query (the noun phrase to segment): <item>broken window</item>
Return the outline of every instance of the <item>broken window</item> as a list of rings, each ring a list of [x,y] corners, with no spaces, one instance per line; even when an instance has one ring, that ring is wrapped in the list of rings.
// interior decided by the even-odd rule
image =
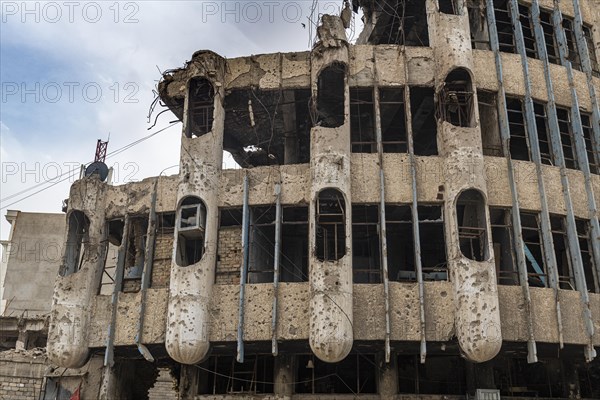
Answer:
[[[375,205],[352,205],[352,259],[354,283],[381,283],[381,269],[380,250],[381,244],[379,234],[379,206]]]
[[[375,153],[377,150],[377,146],[375,130],[374,102],[373,99],[373,88],[350,88],[350,128],[352,152],[361,153]]]
[[[382,139],[383,151],[393,153],[403,153],[407,152],[406,121],[404,98],[404,88],[379,88],[379,96],[381,123]]]
[[[565,374],[560,367],[560,360],[556,358],[550,359],[542,359],[541,356],[539,362],[533,363],[529,363],[525,357],[517,355],[516,357],[498,357],[494,362],[493,372],[495,376],[500,377],[498,387],[501,398],[519,398],[536,397],[548,399],[551,398],[565,398],[569,395],[562,395],[568,393],[567,385],[564,378]]]
[[[498,284],[511,285],[519,285],[519,276],[518,272],[514,245],[511,210],[507,208],[490,207],[490,219],[495,260],[497,280]]]
[[[494,9],[499,45],[499,49],[501,52],[516,53],[515,40],[508,0],[494,0]]]
[[[456,126],[465,127],[469,127],[473,126],[473,92],[470,75],[468,71],[462,68],[457,68],[448,74],[439,96],[439,110],[442,120],[450,123]]]
[[[399,392],[403,394],[458,395],[463,396],[467,390],[465,372],[466,368],[464,359],[456,355],[432,355],[428,354],[425,363],[421,364],[419,355],[399,355],[397,364],[398,366],[398,382]]]
[[[250,208],[249,244],[248,283],[260,283],[273,282],[275,237],[275,206],[268,206],[266,207],[254,207]]]
[[[482,146],[483,154],[487,156],[495,156],[500,157],[504,156],[499,126],[499,122],[497,108],[497,93],[483,90],[477,90],[480,124],[480,129],[482,136]]]
[[[116,271],[118,259],[118,253],[122,242],[124,230],[124,220],[121,218],[107,221],[107,252],[104,261],[104,265],[98,293],[100,295],[111,295],[114,291],[114,287],[116,279]]]
[[[554,252],[557,265],[559,285],[561,289],[575,290],[575,282],[573,278],[573,273],[571,263],[571,257],[568,244],[566,230],[566,221],[564,216],[554,215],[550,215],[551,231],[553,240]]]
[[[488,26],[487,21],[485,0],[467,0],[467,5],[471,37],[472,49],[485,50],[490,50],[490,44]]]
[[[415,255],[411,206],[405,205],[386,205],[386,236],[388,251],[388,259],[389,279],[395,281],[416,281]],[[437,205],[421,205],[417,207],[419,222],[419,230],[421,250],[420,252],[423,275],[423,279],[428,281],[441,280],[447,280],[447,262],[442,207]]]
[[[542,103],[534,101],[533,103],[534,109],[534,114],[538,139],[539,151],[542,164],[550,165],[554,165],[554,157],[549,139],[548,120],[546,114],[546,105]]]
[[[577,43],[574,28],[575,23],[573,19],[569,17],[565,17],[562,22],[566,38],[567,46],[567,60],[571,62],[572,68],[573,68],[579,71],[583,71],[582,64],[580,54],[577,47]]]
[[[586,150],[590,172],[594,174],[600,174],[600,144],[596,143],[593,131],[592,124],[592,119],[591,114],[580,112],[581,120],[583,137],[585,142]]]
[[[570,110],[565,108],[556,107],[556,111],[558,120],[560,139],[566,168],[577,169],[578,165],[574,144],[574,140],[572,130],[572,125],[570,119]]]
[[[369,10],[371,14],[376,13],[376,18],[370,17],[374,21],[375,25],[368,41],[371,44],[393,44],[411,46],[429,46],[428,26],[427,22],[426,5],[422,0],[389,0],[384,2],[377,2],[372,7],[378,7],[374,10]]]
[[[281,241],[280,266],[279,265],[280,275],[279,280],[282,282],[308,282],[308,207],[291,207],[284,206],[282,212]]]
[[[186,136],[190,138],[202,136],[212,130],[214,106],[214,88],[210,81],[204,78],[197,77],[191,79],[189,85]]]
[[[344,256],[346,252],[346,240],[345,225],[346,219],[345,214],[346,210],[345,203],[345,199],[342,193],[335,189],[324,189],[318,195],[316,202],[316,257],[321,261],[333,261],[338,260]]]
[[[521,23],[523,38],[526,54],[528,57],[535,58],[539,58],[537,50],[534,32],[533,24],[533,20],[531,16],[531,8],[522,4],[518,4],[519,14],[519,18]]]
[[[594,42],[592,32],[592,28],[587,25],[583,25],[582,28],[587,47],[590,62],[590,66],[592,71],[593,76],[600,77],[600,66],[596,55]]]
[[[215,276],[215,282],[218,284],[239,284],[240,278],[240,268],[242,264],[242,214],[243,216],[242,208],[230,208],[228,209],[220,209],[220,223],[218,235],[217,266]]]
[[[459,0],[438,0],[439,4],[439,10],[440,12],[445,14],[460,15],[461,13],[461,6],[462,2]]]
[[[296,368],[295,393],[326,394],[334,393],[339,394],[352,394],[356,395],[368,393],[377,393],[377,366],[374,355],[366,354],[351,354],[341,361],[336,363],[328,363],[321,360],[312,355],[296,355]]]
[[[64,264],[61,269],[60,276],[67,276],[79,271],[82,265],[83,260],[85,257],[85,251],[89,242],[89,234],[90,222],[87,216],[82,211],[76,210],[72,210],[68,218],[68,230],[65,255],[64,260]]]
[[[203,395],[234,394],[244,394],[249,395],[254,394],[273,393],[274,371],[274,357],[270,354],[266,355],[246,355],[243,363],[238,363],[234,356],[218,355],[211,356],[208,360],[199,365],[198,394]]]
[[[456,205],[460,249],[464,257],[477,261],[483,261],[489,259],[489,253],[487,237],[486,207],[483,195],[478,190],[470,189],[462,192],[458,197]]]
[[[346,71],[346,65],[339,62],[335,62],[324,68],[319,74],[318,79],[317,106],[317,113],[318,115],[317,124],[324,127],[333,128],[343,125],[345,121],[345,93]]]
[[[438,154],[437,143],[437,123],[435,113],[434,91],[432,87],[410,87],[410,104],[412,120],[412,129],[414,152],[415,155],[429,156]]]
[[[178,231],[176,253],[176,264],[182,267],[188,266],[199,262],[204,253],[204,244],[206,221],[206,207],[200,198],[192,196],[184,198],[178,210]]]
[[[291,89],[263,90],[255,88],[229,90],[225,97],[225,122],[223,144],[225,151],[229,152],[237,164],[244,168],[256,166],[308,163],[310,159],[310,130],[313,125],[313,120],[310,115],[311,89]]]
[[[530,161],[529,142],[525,127],[523,104],[521,99],[506,97],[506,101],[510,135],[509,145],[510,151],[510,157],[517,160]]]
[[[148,215],[140,216],[130,217],[129,222],[128,242],[126,248],[125,261],[123,275],[123,292],[136,292],[140,290],[141,284],[141,279],[145,261],[145,256],[148,222]]]
[[[542,9],[540,11],[540,22],[544,37],[545,41],[547,54],[549,62],[556,64],[560,64],[560,59],[558,51],[558,47],[554,33],[553,19],[552,12],[546,11]]]
[[[522,229],[522,233],[528,276],[529,285],[537,287],[548,287],[548,276],[540,230],[538,213],[521,211],[520,214]]]
[[[575,218],[576,227],[583,266],[584,274],[586,282],[587,290],[593,293],[600,293],[600,278],[597,274],[597,270],[594,261],[592,250],[592,245],[593,241],[591,225],[589,220]]]

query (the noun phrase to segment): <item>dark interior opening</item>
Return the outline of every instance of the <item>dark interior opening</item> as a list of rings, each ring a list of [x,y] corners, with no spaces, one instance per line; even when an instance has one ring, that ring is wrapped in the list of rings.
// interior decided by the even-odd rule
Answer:
[[[489,30],[488,29],[485,0],[467,0],[467,6],[470,28],[472,49],[483,50],[490,50]]]
[[[188,196],[182,202],[178,211],[178,230],[176,252],[176,263],[181,267],[192,265],[200,261],[204,253],[204,244],[206,221],[206,207],[200,198],[192,196]]]
[[[460,15],[461,13],[460,4],[458,0],[438,0],[439,4],[439,10],[441,13],[455,15]]]
[[[453,395],[458,395],[463,396],[466,391],[465,361],[461,357],[454,355],[428,355],[424,364],[420,363],[419,355],[398,355],[398,368],[399,392],[405,394]]]
[[[346,252],[346,235],[345,231],[346,213],[345,199],[342,193],[335,189],[324,189],[319,193],[316,203],[316,257],[321,261],[333,261],[338,260],[344,256]]]
[[[148,223],[148,215],[138,216],[130,217],[129,224],[128,241],[126,251],[123,275],[123,292],[136,292],[140,290],[142,273],[144,268]]]
[[[414,154],[423,156],[438,155],[437,140],[437,123],[435,113],[434,88],[430,87],[410,87],[410,102],[412,121],[412,132],[413,138]]]
[[[486,207],[485,200],[480,192],[473,189],[462,191],[457,200],[456,207],[460,248],[464,257],[477,261],[483,261],[489,259],[489,253],[487,239]]]
[[[554,252],[557,265],[559,284],[560,289],[574,290],[576,289],[572,271],[571,260],[568,244],[566,230],[566,220],[564,216],[554,215],[550,215],[551,231],[553,240]]]
[[[527,268],[529,285],[537,287],[547,287],[548,283],[548,275],[544,257],[539,224],[539,213],[521,211],[520,213],[522,228],[522,234],[525,250]]]
[[[583,267],[587,290],[593,293],[600,293],[600,282],[594,260],[592,249],[592,242],[593,240],[591,226],[589,220],[579,219],[575,218],[576,226]]]
[[[285,282],[308,282],[308,276],[308,207],[283,207],[281,233],[280,277],[280,281]]]
[[[560,138],[566,168],[574,169],[578,169],[578,163],[574,143],[571,120],[570,119],[570,110],[565,108],[556,107],[556,112],[558,121]]]
[[[497,92],[478,90],[477,93],[479,110],[480,126],[482,138],[482,146],[483,154],[487,156],[495,156],[500,157],[504,156],[500,131],[497,104]]]
[[[198,394],[205,395],[232,394],[254,394],[273,393],[274,371],[274,357],[270,354],[266,355],[246,355],[243,363],[238,363],[234,356],[216,355],[209,357],[209,359],[202,363],[198,369],[199,379]]]
[[[324,127],[333,128],[343,125],[345,121],[345,93],[346,71],[346,64],[335,62],[324,68],[319,74],[318,79],[317,106],[317,124]]]
[[[189,84],[188,103],[188,118],[186,130],[186,136],[190,138],[202,136],[212,130],[214,107],[214,88],[210,81],[204,78],[195,77],[191,79]]]
[[[510,155],[512,159],[527,161],[530,161],[530,156],[529,143],[525,127],[523,104],[522,100],[516,98],[506,97],[506,101],[510,134],[509,146],[510,148]]]
[[[506,208],[490,207],[490,218],[497,279],[498,284],[509,285],[519,285],[519,276],[516,259],[513,234],[512,214],[510,209]]]
[[[531,10],[528,6],[521,4],[518,5],[519,13],[519,17],[521,24],[524,43],[527,56],[533,58],[539,58],[537,50],[537,44],[535,38],[533,24],[533,19],[531,15]]]
[[[508,0],[494,0],[494,10],[497,30],[498,34],[499,48],[500,52],[516,53],[516,50],[514,36],[514,30],[513,30]]]
[[[545,106],[543,103],[535,102],[533,102],[538,140],[539,150],[542,163],[548,165],[554,165],[555,161],[548,135],[549,135],[548,122]]]
[[[377,146],[375,128],[374,101],[373,98],[373,88],[350,88],[350,127],[352,152],[361,153],[373,153],[377,152]]]
[[[354,394],[377,393],[377,380],[376,371],[378,370],[374,355],[366,354],[351,354],[343,360],[337,363],[327,363],[322,361],[313,355],[300,355],[296,356],[297,371],[296,376],[295,393],[330,394],[330,393],[343,394]]]
[[[591,114],[580,112],[581,119],[584,142],[585,142],[587,156],[589,168],[591,173],[596,174],[600,174],[600,143],[596,143],[593,132]]]
[[[375,205],[352,205],[352,262],[354,283],[382,283],[380,251],[381,245],[379,233],[379,206]]]
[[[463,127],[473,127],[473,91],[470,74],[464,68],[457,68],[449,73],[441,90],[439,96],[439,110],[441,119],[456,126]]]
[[[249,259],[247,283],[262,283],[273,282],[275,243],[275,218],[276,210],[274,206],[267,206],[265,207],[251,207],[250,212],[249,249]]]
[[[80,270],[84,259],[86,255],[85,252],[89,243],[89,232],[90,222],[87,216],[82,211],[76,210],[72,210],[68,218],[68,232],[64,260],[64,264],[61,269],[61,276],[67,276]]]
[[[428,26],[427,22],[426,5],[422,0],[388,0],[384,2],[377,2],[366,10],[366,15],[370,16],[373,12],[377,13],[376,24],[369,38],[369,43],[374,44],[394,44],[410,46],[429,46]]]

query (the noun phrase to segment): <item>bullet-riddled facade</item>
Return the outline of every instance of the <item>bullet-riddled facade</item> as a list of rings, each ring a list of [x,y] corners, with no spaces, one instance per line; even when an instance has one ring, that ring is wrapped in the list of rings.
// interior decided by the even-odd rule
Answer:
[[[114,187],[93,175],[73,183],[68,203],[64,255],[53,297],[47,350],[50,361],[63,368],[81,368],[91,361],[105,365],[98,391],[100,398],[137,398],[170,370],[179,398],[338,398],[342,393],[370,398],[498,398],[502,397],[593,398],[600,396],[598,350],[600,343],[600,233],[597,204],[600,200],[599,13],[593,1],[439,0],[372,1],[353,0],[338,16],[323,15],[317,30],[318,40],[311,51],[260,55],[228,59],[209,51],[197,51],[184,67],[166,72],[158,87],[161,99],[183,124],[179,175],[158,177]],[[345,37],[352,13],[362,10],[364,29],[354,45]],[[223,169],[223,151],[229,152],[241,168]]]

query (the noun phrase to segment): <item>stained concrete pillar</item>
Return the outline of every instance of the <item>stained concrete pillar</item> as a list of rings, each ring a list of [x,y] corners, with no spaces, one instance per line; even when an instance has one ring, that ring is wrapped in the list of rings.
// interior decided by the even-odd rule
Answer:
[[[184,108],[184,123],[181,147],[180,169],[177,199],[178,210],[175,230],[173,256],[171,267],[166,336],[165,343],[168,354],[175,360],[183,364],[194,364],[204,360],[209,350],[210,301],[215,274],[218,231],[218,200],[219,182],[222,165],[224,121],[224,78],[226,67],[226,60],[214,53],[205,51],[196,53],[192,56],[190,77],[206,78],[212,86],[214,93],[213,123],[210,131],[198,137],[187,137],[185,133],[191,131],[189,118],[190,96],[189,83]],[[202,233],[204,242],[203,254],[200,260],[192,265],[180,266],[175,258],[182,225],[180,208],[183,200],[190,195],[201,199],[206,209],[205,225]]]
[[[52,363],[65,368],[78,368],[84,365],[89,353],[88,335],[90,318],[92,314],[92,300],[97,292],[103,270],[106,253],[106,245],[105,196],[107,184],[100,181],[96,174],[77,181],[71,186],[67,216],[67,227],[62,262],[55,284],[48,335],[47,354]],[[69,232],[84,222],[77,220],[75,225],[68,223],[76,211],[81,211],[89,221],[89,226],[83,234],[85,239],[76,238],[80,244],[79,259],[73,260],[74,245],[70,241],[73,237],[74,232]]]
[[[194,398],[199,391],[199,377],[198,370],[195,366],[191,365],[182,365],[181,367],[179,387],[179,399],[182,400],[194,399]]]
[[[353,319],[351,233],[351,194],[349,100],[348,77],[348,45],[341,18],[324,14],[322,24],[318,29],[320,40],[311,54],[311,75],[313,100],[318,99],[318,83],[320,73],[334,62],[346,66],[344,81],[344,121],[342,125],[335,127],[316,126],[311,129],[311,159],[310,163],[312,174],[309,231],[310,265],[309,271],[310,289],[310,321],[309,342],[312,350],[317,357],[326,362],[338,362],[347,356],[353,346]],[[339,260],[321,261],[316,257],[317,224],[316,199],[323,189],[334,189],[343,194],[345,202],[345,253]]]
[[[274,395],[281,398],[290,399],[294,392],[295,370],[295,356],[290,354],[280,355],[275,358],[274,379]]]
[[[385,357],[381,355],[378,359],[379,366],[378,371],[378,391],[382,398],[393,398],[397,394],[399,389],[398,380],[397,358],[393,355],[392,356],[389,363],[385,363]]]
[[[501,349],[500,317],[494,256],[491,241],[491,233],[487,203],[487,189],[476,93],[473,76],[474,67],[471,46],[468,14],[464,2],[457,15],[445,14],[438,11],[438,2],[434,0],[426,0],[430,34],[434,55],[436,100],[438,109],[442,110],[441,103],[447,75],[461,67],[470,77],[468,90],[472,93],[468,122],[457,126],[443,119],[442,114],[438,118],[438,139],[439,153],[443,160],[446,174],[445,183],[444,214],[449,274],[454,289],[455,319],[456,334],[461,348],[468,360],[475,362],[484,362],[493,358]],[[484,216],[481,220],[481,227],[485,228],[484,258],[480,261],[468,258],[461,251],[459,237],[459,222],[457,218],[457,199],[466,189],[478,192],[483,202]]]

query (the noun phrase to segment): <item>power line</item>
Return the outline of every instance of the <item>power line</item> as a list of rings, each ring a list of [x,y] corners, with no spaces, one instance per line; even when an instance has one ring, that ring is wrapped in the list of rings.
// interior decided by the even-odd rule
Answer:
[[[8,196],[0,200],[1,203],[42,186],[66,175],[66,177],[57,181],[52,183],[52,184],[11,203],[7,205],[0,207],[0,210],[5,209],[26,199],[69,179],[75,175],[78,171],[76,170],[70,170],[72,171],[67,171],[58,176],[40,183],[16,193]],[[141,138],[107,154],[107,157],[115,156],[135,146],[136,145],[145,141],[170,128],[180,121],[176,121],[165,127],[159,130]],[[83,165],[91,164],[89,162]]]

